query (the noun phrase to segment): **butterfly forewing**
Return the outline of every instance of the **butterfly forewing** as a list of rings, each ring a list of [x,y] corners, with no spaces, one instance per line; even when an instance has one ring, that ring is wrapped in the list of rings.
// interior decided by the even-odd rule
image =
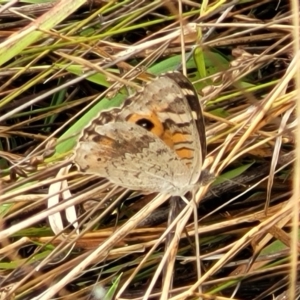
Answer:
[[[196,124],[197,132],[199,139],[201,150],[202,158],[204,159],[207,153],[206,142],[206,135],[204,119],[201,103],[199,100],[197,92],[192,84],[185,76],[178,72],[172,72],[164,74],[169,77],[176,82],[181,89],[182,92],[186,98],[189,106],[191,110],[195,124]]]

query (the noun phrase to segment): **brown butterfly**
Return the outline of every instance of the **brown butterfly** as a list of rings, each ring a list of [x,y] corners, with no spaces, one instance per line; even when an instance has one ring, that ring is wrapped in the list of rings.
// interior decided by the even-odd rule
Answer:
[[[143,90],[127,98],[120,107],[101,111],[82,132],[78,140],[74,160],[80,172],[97,175],[106,178],[114,184],[133,190],[137,190],[145,192],[158,192],[171,195],[182,196],[199,182],[202,166],[206,153],[206,145],[204,121],[202,111],[197,93],[189,80],[178,71],[161,75],[144,86]]]

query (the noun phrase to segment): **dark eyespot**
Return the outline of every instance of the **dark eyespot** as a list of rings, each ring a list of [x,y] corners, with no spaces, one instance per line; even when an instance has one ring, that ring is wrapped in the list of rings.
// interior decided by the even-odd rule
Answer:
[[[138,125],[149,131],[151,131],[153,129],[154,125],[149,119],[146,119],[144,118],[139,120],[135,123]]]

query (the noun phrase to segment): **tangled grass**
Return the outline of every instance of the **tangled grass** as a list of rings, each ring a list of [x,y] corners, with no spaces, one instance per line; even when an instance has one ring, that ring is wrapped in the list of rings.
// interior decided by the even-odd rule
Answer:
[[[65,0],[42,3],[3,1],[0,7],[0,144],[1,184],[0,207],[0,294],[3,299],[166,299],[296,299],[299,293],[298,278],[298,261],[299,161],[297,148],[299,68],[299,9],[297,1],[286,2],[262,1],[203,2],[191,1],[86,1]],[[178,69],[183,71],[194,84],[204,108],[208,154],[203,168],[215,175],[215,180],[200,187],[195,199],[198,205],[197,215],[192,206],[185,206],[172,224],[167,221],[168,197],[164,195],[146,195],[114,186],[105,179],[80,174],[72,164],[72,150],[76,144],[76,137],[86,124],[102,110],[121,104],[128,93],[125,87],[136,90],[153,75]],[[153,223],[153,212],[157,206],[163,218]],[[172,198],[170,206],[180,200]]]

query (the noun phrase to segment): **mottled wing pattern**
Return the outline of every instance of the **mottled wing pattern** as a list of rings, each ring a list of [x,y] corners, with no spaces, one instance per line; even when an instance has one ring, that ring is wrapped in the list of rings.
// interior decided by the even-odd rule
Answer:
[[[80,151],[77,151],[75,162],[79,165],[82,172],[100,175],[98,176],[106,177],[115,184],[134,190],[140,190],[150,192],[159,192],[164,191],[171,194],[179,194],[178,188],[182,185],[187,186],[189,179],[187,175],[189,171],[188,167],[175,155],[173,150],[166,146],[163,141],[157,138],[154,134],[135,124],[116,122],[96,127],[97,137],[93,141],[85,142],[81,142]]]
[[[205,126],[202,108],[200,101],[199,101],[197,92],[194,87],[188,79],[182,74],[177,72],[167,73],[166,75],[177,83],[185,97],[187,101],[195,123],[197,129],[197,133],[195,135],[196,140],[194,141],[196,145],[195,144],[195,148],[198,152],[199,148],[200,143],[200,161],[199,163],[201,167],[203,162],[205,158],[207,153],[206,136]]]
[[[83,131],[76,148],[74,161],[82,172],[96,174],[124,187],[136,190],[167,192],[171,194],[180,194],[198,181],[200,175],[203,158],[206,152],[203,117],[197,95],[191,83],[182,75],[176,72],[162,75],[146,85],[143,91],[127,98],[121,107],[102,111]],[[203,145],[200,141],[199,131],[203,140]]]

